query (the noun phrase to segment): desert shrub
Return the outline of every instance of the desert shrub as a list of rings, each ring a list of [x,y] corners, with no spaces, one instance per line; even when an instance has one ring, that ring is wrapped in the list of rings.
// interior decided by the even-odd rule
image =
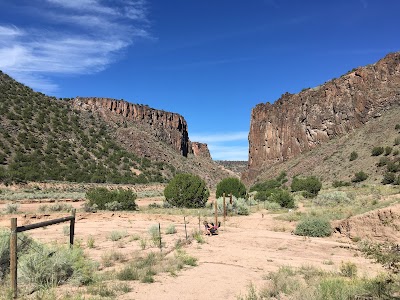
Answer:
[[[313,176],[309,176],[304,178],[294,177],[292,181],[291,187],[292,191],[296,192],[297,191],[304,191],[308,193],[304,195],[307,196],[315,197],[318,193],[322,187],[322,183],[321,182],[317,177]]]
[[[365,181],[368,177],[368,176],[365,172],[361,171],[356,173],[355,174],[353,178],[352,177],[352,182],[356,182],[354,183]]]
[[[120,240],[128,235],[127,232],[123,231],[113,231],[108,235],[108,239],[110,239],[112,241],[116,241]]]
[[[350,186],[351,184],[350,182],[342,181],[334,181],[332,184],[333,187],[335,188],[339,187]]]
[[[107,203],[111,203],[116,202],[120,204],[118,205],[109,205],[109,207],[114,208],[118,206],[118,209],[123,210],[134,210],[138,207],[135,202],[136,197],[137,197],[135,193],[129,190],[117,189],[119,190],[111,191],[105,188],[95,188],[90,190],[86,193],[86,197],[89,201],[88,206],[92,207],[97,204],[98,209],[102,210],[107,209]]]
[[[400,124],[396,124],[395,126],[395,130],[400,130]]]
[[[158,225],[154,225],[150,227],[148,231],[150,235],[154,246],[158,247],[160,244],[160,240],[161,236],[160,229]]]
[[[400,137],[396,137],[394,141],[394,146],[400,145]]]
[[[165,233],[168,234],[173,234],[177,232],[174,224],[171,224],[166,228]]]
[[[48,248],[41,245],[20,258],[18,272],[21,276],[21,280],[24,284],[33,286],[36,289],[49,286],[56,286],[62,284],[68,280],[77,283],[78,285],[87,284],[93,281],[93,273],[96,267],[95,264],[88,260],[85,256],[82,250],[78,247],[69,250],[69,247],[53,248]]]
[[[163,192],[167,202],[173,206],[180,207],[195,208],[204,207],[208,199],[209,194],[209,190],[207,189],[205,181],[198,176],[190,174],[178,174],[171,180]]]
[[[71,211],[73,209],[72,205],[64,203],[59,203],[57,202],[51,205],[45,206],[45,211],[57,212],[60,211]],[[44,209],[40,207],[39,207],[39,209]]]
[[[360,249],[366,257],[374,259],[383,266],[390,271],[396,274],[400,271],[400,255],[399,246],[393,243],[388,242],[384,243],[376,243],[364,241],[358,245]]]
[[[269,200],[272,194],[276,193],[276,192],[281,189],[275,188],[270,188],[272,189],[263,190],[259,191],[255,194],[254,199],[258,201],[265,201]]]
[[[384,175],[384,176],[381,182],[383,184],[391,184],[395,182],[396,178],[395,174],[391,172],[386,172]]]
[[[286,190],[278,189],[273,193],[272,193],[270,197],[269,196],[270,201],[278,203],[281,207],[286,208],[294,208],[294,199],[290,192]]]
[[[351,152],[349,159],[351,161],[353,161],[358,158],[358,153],[356,151],[352,151],[354,152]]]
[[[393,162],[388,162],[387,165],[387,171],[390,172],[394,172],[394,173],[399,171],[400,167],[400,164]]]
[[[400,152],[398,149],[397,149],[393,151],[393,156],[397,156]]]
[[[122,210],[123,206],[122,203],[115,201],[111,202],[105,203],[105,209],[111,211],[115,211]]]
[[[227,213],[233,214],[244,215],[248,215],[250,211],[250,205],[255,204],[255,202],[250,200],[248,200],[241,198],[237,198],[234,196],[232,196],[232,205],[227,197],[225,200],[226,209]],[[221,197],[217,199],[217,208],[218,214],[223,214],[223,197]],[[214,207],[211,207],[211,210],[214,211]]]
[[[378,167],[382,167],[386,165],[389,161],[390,160],[386,157],[381,157],[378,163],[377,164]]]
[[[377,146],[378,147],[374,147],[371,152],[371,155],[374,156],[378,156],[384,153],[384,149],[383,147]]]
[[[274,179],[264,181],[264,182],[257,183],[251,187],[249,191],[251,192],[256,191],[260,192],[261,191],[266,191],[281,187],[283,184],[287,182],[287,180],[286,176],[287,176],[286,172],[282,171],[279,176]]]
[[[386,146],[385,149],[385,154],[383,155],[388,156],[392,151],[392,147],[388,146]]]
[[[350,262],[342,262],[340,266],[340,272],[342,276],[349,277],[351,278],[356,277],[357,273],[357,267],[354,263]]]
[[[316,217],[307,217],[298,223],[294,232],[297,235],[303,236],[318,237],[323,237],[330,236],[332,232],[331,226],[328,220],[322,218]]]
[[[245,197],[246,193],[246,188],[244,184],[237,178],[225,178],[218,183],[216,191],[216,197],[218,198],[224,195],[223,194],[224,192],[226,196],[231,194],[238,198]]]
[[[8,203],[4,209],[4,213],[8,214],[12,214],[17,213],[19,208],[19,204],[17,203]]]
[[[323,194],[319,194],[313,201],[314,204],[322,206],[335,206],[341,204],[349,204],[352,200],[347,196],[346,192],[340,191],[334,191],[332,192]]]

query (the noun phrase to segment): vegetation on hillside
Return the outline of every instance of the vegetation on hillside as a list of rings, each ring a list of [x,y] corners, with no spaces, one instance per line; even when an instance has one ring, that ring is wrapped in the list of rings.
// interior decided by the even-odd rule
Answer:
[[[153,163],[149,159],[139,157],[116,144],[111,136],[111,127],[93,115],[71,109],[67,99],[57,99],[34,91],[0,72],[0,181],[7,183],[14,182],[55,180],[60,181],[106,183],[130,183],[128,184],[155,182],[164,182],[173,176],[175,168],[163,162]]]

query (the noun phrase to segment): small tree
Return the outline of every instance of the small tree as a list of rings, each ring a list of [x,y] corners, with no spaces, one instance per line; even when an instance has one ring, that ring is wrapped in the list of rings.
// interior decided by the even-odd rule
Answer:
[[[365,181],[368,177],[368,176],[365,172],[361,171],[354,174],[356,175],[352,178],[352,182],[356,182],[354,183]]]
[[[317,177],[313,176],[311,176],[304,178],[294,177],[292,181],[291,188],[293,192],[300,191],[305,191],[304,195],[308,197],[315,197],[318,193],[322,187],[322,183],[321,182]]]
[[[238,198],[242,198],[245,197],[246,193],[246,188],[244,184],[237,178],[225,178],[218,183],[216,192],[216,196],[217,198],[221,197],[224,193],[227,195],[231,194]]]
[[[173,206],[180,207],[195,208],[204,207],[208,199],[209,195],[209,191],[204,180],[203,180],[198,176],[190,174],[178,174],[171,180],[163,192],[167,202]]]

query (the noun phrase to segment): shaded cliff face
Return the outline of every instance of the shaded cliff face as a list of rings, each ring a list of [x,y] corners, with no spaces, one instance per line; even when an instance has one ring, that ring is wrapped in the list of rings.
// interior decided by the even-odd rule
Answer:
[[[370,119],[378,115],[380,111],[394,104],[400,104],[400,52],[390,54],[375,64],[355,69],[349,73],[315,88],[306,90],[294,95],[285,94],[273,104],[266,103],[257,105],[252,111],[249,138],[249,170],[243,177],[248,180],[253,180],[261,170],[276,162],[287,160],[318,145],[361,126]]]
[[[106,121],[125,122],[128,124],[132,122],[136,125],[141,126],[145,131],[149,132],[159,140],[168,144],[176,151],[185,157],[193,151],[189,147],[190,142],[188,136],[187,124],[184,118],[178,114],[154,109],[144,105],[132,104],[122,100],[118,100],[107,98],[84,98],[78,97],[72,101],[72,108],[99,113]]]

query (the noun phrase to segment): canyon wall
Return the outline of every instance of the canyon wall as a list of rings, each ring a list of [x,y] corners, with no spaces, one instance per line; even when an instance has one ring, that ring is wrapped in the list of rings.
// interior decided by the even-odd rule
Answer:
[[[370,119],[378,116],[379,112],[391,106],[400,104],[400,52],[389,54],[384,58],[374,64],[354,69],[345,75],[314,88],[304,90],[297,94],[285,94],[273,104],[267,103],[258,105],[252,110],[249,137],[249,167],[247,172],[243,174],[244,179],[250,181],[256,177],[259,172],[266,169],[272,164],[289,159],[320,144],[337,136],[345,134],[350,131],[361,126]]]
[[[193,151],[190,145],[188,134],[187,124],[185,120],[181,115],[151,108],[146,105],[132,104],[122,100],[118,100],[107,98],[87,98],[77,97],[72,102],[72,107],[76,109],[88,111],[99,114],[107,121],[113,121],[125,124],[130,127],[133,124],[150,133],[159,140],[168,144],[176,151],[185,157]]]

